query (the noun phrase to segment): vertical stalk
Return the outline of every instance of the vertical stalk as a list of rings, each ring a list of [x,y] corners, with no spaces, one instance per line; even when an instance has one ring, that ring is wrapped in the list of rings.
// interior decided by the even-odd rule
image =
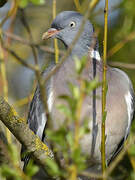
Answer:
[[[76,7],[77,11],[81,12],[81,5],[79,1],[80,0],[74,0],[74,3]]]
[[[84,81],[82,80],[81,79],[80,86],[80,97],[77,104],[76,114],[75,125],[75,140],[74,138],[75,142],[74,146],[75,144],[75,149],[78,148],[79,142],[79,135],[80,123],[81,115],[82,107],[85,95],[84,93],[85,85]]]
[[[54,39],[54,43],[55,57],[55,62],[57,65],[59,58],[59,54],[58,43],[57,39]],[[56,15],[56,0],[53,0],[53,19],[55,19]]]
[[[84,90],[85,88],[85,84],[83,80],[81,78],[80,85],[80,96],[77,103],[76,113],[75,120],[75,124],[74,139],[74,150],[76,150],[78,148],[79,144],[79,133],[80,125],[81,115],[83,103],[85,96]],[[78,168],[76,164],[74,163],[71,167],[71,174],[69,180],[77,180],[77,173],[78,169],[76,168]]]
[[[106,166],[105,153],[105,127],[106,111],[106,95],[107,85],[106,78],[107,62],[106,64],[107,60],[107,35],[108,19],[108,0],[105,0],[104,18],[104,38],[103,47],[104,45],[103,54],[103,77],[102,94],[102,124],[101,129],[102,133],[101,146],[101,151],[102,167],[102,172],[104,175]],[[105,178],[102,179],[105,180]]]

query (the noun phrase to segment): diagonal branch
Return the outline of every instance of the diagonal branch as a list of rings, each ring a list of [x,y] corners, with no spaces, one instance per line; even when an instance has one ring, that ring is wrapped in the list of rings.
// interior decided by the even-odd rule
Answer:
[[[51,150],[48,147],[48,146],[43,143],[42,142],[29,128],[24,119],[20,118],[12,107],[6,102],[2,96],[0,96],[0,119],[12,133],[19,141],[22,144],[27,148],[28,152],[30,152],[37,163],[43,167],[45,170],[45,161],[47,157],[53,158],[53,154]]]

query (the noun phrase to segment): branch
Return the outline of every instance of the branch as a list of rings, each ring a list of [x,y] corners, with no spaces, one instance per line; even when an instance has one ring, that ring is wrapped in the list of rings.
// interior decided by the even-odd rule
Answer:
[[[38,70],[35,70],[35,74],[37,79],[40,91],[42,103],[43,103],[43,106],[46,113],[46,117],[50,125],[51,121],[51,118],[49,112],[47,101],[47,97],[45,89],[45,82],[44,82],[41,74],[40,69],[36,69]],[[21,19],[24,26],[27,31],[29,36],[29,39],[32,43],[33,41],[33,39],[31,30],[28,23],[26,19],[26,17],[24,9],[21,9],[20,7],[21,15]],[[34,59],[35,65],[38,66],[38,57],[37,52],[35,46],[31,45],[32,52]]]
[[[132,64],[120,62],[117,61],[113,62],[114,61],[109,61],[108,63],[109,65],[117,67],[122,68],[133,70],[135,70],[135,64]]]
[[[102,91],[102,119],[101,130],[102,134],[101,139],[101,152],[102,168],[102,172],[104,175],[106,167],[105,146],[105,128],[106,112],[106,98],[107,84],[106,79],[107,63],[107,36],[108,20],[108,0],[105,1],[104,18],[104,41],[103,45],[104,43],[103,59],[103,72],[102,76],[103,80]],[[105,178],[102,179],[105,180]]]
[[[26,147],[29,153],[31,153],[36,162],[40,165],[45,169],[45,161],[47,157],[53,158],[53,154],[51,150],[48,147],[48,146],[43,143],[42,142],[29,128],[27,124],[26,125],[25,120],[20,118],[12,107],[6,102],[2,96],[0,96],[0,119],[12,133],[19,141],[22,144]]]
[[[11,54],[20,64],[32,70],[33,71],[37,71],[38,70],[38,66],[34,66],[34,65],[28,63],[14,52],[13,50],[9,48],[4,45],[3,44],[3,48]]]
[[[54,39],[54,43],[55,57],[55,62],[57,65],[59,58],[59,54],[58,41],[55,37]],[[53,0],[53,19],[57,18],[56,17],[56,0]]]
[[[116,44],[115,46],[108,51],[108,57],[110,57],[120,50],[120,49],[124,47],[126,43],[129,43],[127,42],[131,41],[135,39],[135,31],[132,31],[130,34],[125,37],[126,38]]]
[[[80,0],[74,0],[74,3],[76,7],[77,11],[81,12],[81,5],[79,1]]]
[[[15,14],[18,8],[18,5],[17,0],[13,0],[15,1],[12,1],[12,5],[8,12],[4,18],[1,22],[0,25],[0,29],[8,19]]]
[[[0,125],[0,166],[3,164],[9,164],[9,159],[7,155],[8,155],[7,146],[7,140],[1,127]]]

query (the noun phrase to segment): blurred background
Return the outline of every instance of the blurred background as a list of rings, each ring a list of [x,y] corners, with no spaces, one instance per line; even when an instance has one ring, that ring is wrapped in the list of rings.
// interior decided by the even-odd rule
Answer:
[[[135,10],[134,12],[135,5],[135,0],[109,0],[109,13],[108,22],[109,26],[108,31],[108,61],[111,61],[112,65],[115,62],[128,63],[134,63],[135,59],[134,43],[135,35],[134,31],[135,21]],[[23,0],[21,5],[24,9],[26,18],[32,33],[34,43],[42,45],[53,48],[53,41],[47,41],[43,44],[41,40],[42,34],[45,31],[50,27],[53,18],[52,15],[52,0],[45,0],[39,5],[31,3],[25,4]],[[9,95],[10,99],[14,99],[18,100],[25,97],[29,95],[31,91],[34,78],[34,74],[32,71],[16,62],[14,57],[9,54],[11,53],[6,53],[6,70],[8,83]],[[22,12],[18,9],[16,13],[12,17],[7,19],[3,26],[3,31],[20,36],[23,40],[28,40],[28,34],[22,22],[21,17]],[[98,35],[100,52],[102,56],[104,21],[104,16],[103,12],[104,4],[104,0],[100,0],[98,4],[92,13],[90,19],[94,26],[96,32],[98,29]],[[12,37],[4,35],[4,42],[23,59],[24,59],[30,63],[34,63],[32,52],[30,47],[20,41],[16,41],[16,37]],[[77,10],[73,0],[63,1],[57,0],[57,13],[66,10]],[[46,60],[53,56],[53,53],[48,52],[43,47],[38,49],[38,56],[39,64],[43,65],[48,61]],[[0,22],[3,19],[9,10],[13,5],[14,1],[9,1],[0,10]],[[125,63],[125,68],[122,67],[128,74],[132,80],[133,83],[135,83],[134,73],[134,69],[132,66],[129,70]],[[89,1],[85,0],[79,1],[83,4],[82,13],[85,13],[85,8]],[[60,43],[60,48],[63,48]],[[117,67],[120,64],[116,63]],[[2,87],[1,92],[2,94]]]
[[[43,43],[41,39],[43,33],[49,28],[53,19],[52,6],[53,0],[23,0],[19,1],[15,0],[9,0],[5,5],[0,8],[0,22],[2,25],[1,27],[3,32],[2,36],[3,36],[4,45],[8,51],[4,50],[3,57],[1,55],[0,59],[4,58],[4,63],[1,59],[0,93],[0,94],[6,97],[19,113],[21,117],[27,117],[28,107],[29,102],[32,96],[31,95],[36,83],[35,79],[35,75],[33,71],[23,66],[16,60],[15,55],[20,57],[29,63],[34,64],[34,60],[31,48],[28,44],[33,43],[37,48],[38,58],[38,62],[41,68],[49,63],[49,59],[55,59],[53,51],[54,45],[53,41],[49,40]],[[108,34],[108,63],[113,66],[118,67],[122,69],[128,74],[132,81],[135,89],[135,0],[109,0]],[[90,20],[98,33],[100,53],[102,57],[103,42],[104,24],[104,6],[105,2],[104,0],[100,0],[95,9],[91,13]],[[117,170],[118,174],[123,173],[121,179],[135,179],[135,172],[132,171],[135,170],[135,157],[133,162],[131,162],[127,154]],[[56,0],[56,13],[66,10],[77,10],[74,0]],[[90,0],[80,0],[82,14],[85,13],[85,10]],[[26,20],[32,35],[32,39],[31,39],[27,30],[27,26],[24,21],[24,19]],[[59,49],[62,50],[64,49],[63,45],[59,41]],[[134,130],[135,122],[133,122],[133,132]],[[135,147],[133,151],[135,152]],[[115,171],[115,175],[117,174]]]
[[[132,64],[135,62],[135,53],[134,49],[135,37],[134,29],[135,27],[135,11],[134,13],[135,4],[134,6],[135,0],[109,0],[108,35],[108,62],[114,63],[114,65],[119,66],[118,62]],[[53,48],[53,41],[49,40],[43,43],[41,39],[43,33],[50,27],[53,18],[52,15],[52,0],[45,0],[39,5],[31,3],[26,4],[22,1],[21,7],[23,7],[25,12],[25,17],[30,28],[33,38],[34,43],[46,46],[44,47],[38,46],[38,60],[40,65],[44,65],[47,61],[47,59],[53,59],[54,54],[49,52],[49,49],[46,50],[47,47]],[[6,70],[8,83],[9,95],[10,99],[14,101],[14,99],[18,100],[25,97],[29,95],[32,89],[32,85],[34,81],[34,74],[32,71],[16,62],[15,58],[6,52],[6,61]],[[23,39],[27,41],[29,37],[27,31],[22,22],[22,13],[20,9],[18,9],[15,15],[7,19],[3,26],[3,30],[9,34],[13,34],[19,36]],[[6,46],[8,46],[19,56],[23,59],[30,63],[34,63],[32,52],[30,47],[20,41],[16,41],[16,37],[8,36],[4,33],[4,44],[6,41]],[[103,12],[104,6],[104,0],[100,0],[98,4],[91,14],[90,20],[94,26],[96,31],[98,31],[99,46],[100,50],[100,54],[102,55],[103,42],[104,22],[104,16]],[[56,8],[57,8],[56,13],[66,10],[77,10],[73,0],[63,1],[57,0]],[[4,17],[8,11],[13,5],[14,1],[9,1],[0,10],[0,22]],[[128,68],[128,65],[123,68],[124,64],[122,64],[122,69],[127,72],[131,79],[133,83],[135,83],[134,72],[134,67]],[[85,13],[85,8],[90,1],[86,0],[79,1],[83,4],[82,13]],[[64,48],[60,43],[60,49]],[[2,87],[1,92],[2,94]]]

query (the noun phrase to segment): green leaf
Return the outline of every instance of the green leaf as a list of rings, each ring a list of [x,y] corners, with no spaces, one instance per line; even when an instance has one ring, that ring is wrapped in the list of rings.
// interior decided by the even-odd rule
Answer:
[[[72,116],[71,115],[71,119],[74,119],[76,107],[77,104],[75,99],[73,98],[75,97],[71,97],[66,95],[61,95],[63,96],[59,96],[59,98],[64,100],[68,103],[70,111]],[[71,90],[70,88],[71,91],[71,95],[73,93],[73,89],[71,84]]]
[[[106,112],[105,110],[102,118],[102,122],[104,123],[106,119],[107,114],[107,110]]]
[[[85,169],[86,167],[86,155],[82,154],[80,145],[78,148],[76,148],[72,154],[72,158],[73,162],[77,165],[78,171],[81,171]]]
[[[73,97],[78,100],[80,96],[80,91],[78,87],[76,86],[74,86],[73,89]]]
[[[87,126],[80,127],[79,132],[79,136],[80,138],[84,136],[84,135],[89,133],[90,131],[89,127],[88,129],[88,124]]]
[[[86,66],[87,58],[88,57],[84,56],[80,59],[77,59],[79,58],[75,56],[74,58],[75,62],[75,66],[77,74],[79,74],[79,76],[82,72],[85,66]]]
[[[47,158],[46,161],[46,165],[49,167],[47,168],[49,173],[50,174],[54,176],[57,176],[61,174],[60,170],[57,164],[54,160]]]
[[[45,0],[30,0],[33,4],[38,5],[46,3],[45,2]]]
[[[85,88],[86,95],[87,94],[88,94],[93,90],[99,87],[100,85],[101,87],[101,83],[97,80],[99,79],[96,78],[90,81],[85,81],[86,90]]]
[[[76,86],[71,83],[68,84],[69,88],[69,89],[72,95],[72,99],[74,99],[78,100],[80,96],[80,91],[79,87]]]
[[[18,171],[14,170],[16,169],[10,168],[10,167],[6,165],[2,165],[1,169],[1,173],[3,177],[12,178],[13,177],[17,180],[21,180],[23,179],[19,176]]]
[[[71,149],[74,147],[74,139],[73,132],[69,131],[71,132],[68,132],[67,136],[66,134],[66,139],[68,143],[69,144]]]
[[[135,156],[135,145],[133,145],[128,149],[130,150],[128,150],[130,155],[133,156]]]
[[[28,5],[28,1],[30,0],[20,0],[19,6],[22,8],[24,8]]]
[[[31,158],[26,168],[25,172],[27,176],[31,177],[37,173],[39,169],[39,167],[34,164],[33,165],[33,161]]]
[[[68,106],[61,104],[63,105],[59,105],[57,106],[58,110],[66,115],[66,117],[71,118],[72,114],[71,116],[71,112],[69,108],[70,107],[66,107]]]
[[[76,56],[75,59],[75,65],[77,73],[79,73],[81,68],[81,62]]]
[[[61,146],[61,149],[65,149],[67,146],[67,142],[65,141],[65,137],[67,133],[68,129],[68,128],[63,126],[61,127],[57,130],[56,131],[52,131],[48,129],[47,128],[46,133],[48,137],[48,139],[52,140],[54,142],[60,146]]]
[[[31,2],[32,3],[35,5],[41,5],[45,3],[45,0],[20,0],[19,6],[22,8],[25,8],[28,4],[29,3]]]
[[[14,164],[18,164],[19,162],[19,156],[17,147],[13,144],[9,144],[8,146],[8,150],[10,157],[14,163]]]

